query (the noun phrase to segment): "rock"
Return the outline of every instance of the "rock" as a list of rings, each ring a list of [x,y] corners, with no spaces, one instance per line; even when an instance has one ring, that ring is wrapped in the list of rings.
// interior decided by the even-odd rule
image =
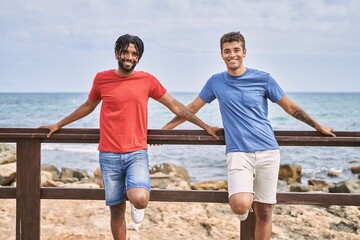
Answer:
[[[177,177],[189,183],[191,179],[186,169],[180,166],[170,163],[161,163],[163,164],[158,164],[151,167],[150,170],[150,174],[154,174],[155,173],[160,172]]]
[[[357,163],[355,164],[360,163],[360,160],[352,160],[348,162],[351,164]]]
[[[329,192],[334,193],[354,193],[359,194],[360,192],[360,180],[356,179],[351,179],[349,180],[343,181],[335,184],[329,187]]]
[[[95,171],[94,174],[94,179],[95,183],[96,183],[102,188],[104,187],[103,184],[102,176],[100,166],[98,166]]]
[[[155,174],[151,174],[150,177],[151,188],[162,189],[179,189],[186,190],[190,189],[190,187],[189,183],[180,178],[177,177],[173,175],[169,175],[164,173],[153,173]]]
[[[309,179],[311,180],[308,180],[308,184],[313,186],[320,185],[323,187],[327,187],[328,185],[329,184],[325,181],[323,180]]]
[[[16,161],[16,147],[12,145],[8,144],[0,144],[0,165],[3,164],[12,163]]]
[[[74,169],[64,168],[64,166],[61,170],[61,181],[65,183],[72,183],[80,181],[85,178],[89,178],[89,176],[85,170],[78,169]]]
[[[90,177],[87,172],[87,171],[80,169],[74,169],[73,172],[73,177],[74,177],[80,180],[80,181],[84,179],[89,179]]]
[[[60,177],[61,181],[65,183],[70,182],[75,182],[80,180],[78,179],[74,179],[73,169],[72,171],[72,169],[63,167],[62,169],[61,167],[61,172]]]
[[[63,183],[58,181],[54,181],[53,178],[53,173],[51,172],[45,171],[41,171],[41,187],[57,187],[61,185],[63,185]]]
[[[344,170],[340,169],[330,168],[327,174],[327,176],[332,177],[337,177],[341,175],[343,171]]]
[[[4,186],[9,185],[10,185],[15,181],[16,177],[16,163],[14,162],[12,163],[4,164],[0,165],[0,185]]]
[[[226,180],[220,180],[216,181],[205,181],[196,183],[192,183],[191,185],[191,189],[196,190],[223,190],[227,191],[228,187],[227,182]]]
[[[352,168],[351,166],[351,171],[352,173],[359,174],[360,172],[360,166],[353,166]]]
[[[41,169],[42,171],[46,171],[52,173],[52,180],[60,180],[60,172],[54,165],[46,164],[41,164]]]
[[[190,177],[186,169],[177,165],[168,163],[163,163],[154,166],[150,168],[150,176],[151,186],[152,188],[165,189],[190,189],[190,184],[189,186],[190,178]]]
[[[358,228],[360,221],[359,219],[360,209],[354,206],[335,206],[337,208],[336,212],[342,212],[339,214],[328,210],[334,206],[328,207],[315,206],[285,205],[276,205],[274,209],[273,224],[273,230],[272,237],[277,240],[304,239],[342,239],[355,240],[359,239],[359,228]]]
[[[300,183],[301,181],[302,172],[302,168],[300,165],[292,164],[284,164],[280,166],[279,175],[279,179],[287,181],[288,184],[295,183],[295,182]]]
[[[308,192],[312,190],[313,189],[309,186],[307,186],[299,184],[293,184],[289,186],[289,191],[292,192]]]
[[[312,191],[317,191],[328,192],[328,190],[329,184],[326,182],[322,180],[318,180],[312,179],[310,180],[308,180],[308,185],[311,186],[312,186]]]

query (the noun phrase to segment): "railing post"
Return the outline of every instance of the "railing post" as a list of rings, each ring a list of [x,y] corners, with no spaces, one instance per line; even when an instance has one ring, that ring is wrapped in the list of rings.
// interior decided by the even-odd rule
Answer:
[[[19,139],[17,142],[17,158],[16,203],[16,240],[23,240],[28,239],[35,240],[40,240],[40,174],[41,139]]]
[[[254,212],[249,212],[248,218],[244,221],[240,221],[240,240],[254,240],[255,238],[255,228],[256,220]]]

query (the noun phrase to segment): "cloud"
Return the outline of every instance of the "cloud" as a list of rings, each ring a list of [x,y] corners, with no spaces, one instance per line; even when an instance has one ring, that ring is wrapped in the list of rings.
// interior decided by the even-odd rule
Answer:
[[[282,0],[269,2],[260,0],[246,1],[206,0],[142,0],[120,1],[73,0],[52,1],[40,0],[24,1],[15,0],[0,2],[0,69],[4,77],[19,81],[26,75],[17,69],[25,69],[35,85],[42,73],[61,69],[62,78],[84,77],[91,78],[95,71],[107,66],[114,66],[113,55],[113,45],[117,37],[125,33],[138,35],[145,41],[145,54],[140,67],[147,68],[165,79],[173,79],[164,81],[175,89],[181,89],[179,78],[171,75],[179,68],[200,80],[194,83],[198,89],[211,71],[218,71],[224,69],[219,54],[219,38],[226,32],[239,30],[246,36],[249,55],[249,64],[259,68],[276,69],[291,58],[313,58],[322,61],[326,58],[345,59],[348,55],[354,62],[359,62],[360,44],[358,40],[360,36],[360,1],[354,0],[335,1],[331,0]],[[61,77],[57,76],[50,80],[55,87]],[[78,89],[86,89],[83,85],[79,85]],[[342,61],[343,66],[352,65]]]
[[[345,36],[359,36],[359,27],[356,23],[360,17],[357,11],[360,7],[359,1],[302,1],[298,0],[290,1],[282,0],[273,2],[263,1],[195,1],[186,0],[178,1],[167,1],[163,0],[147,1],[72,1],[67,0],[63,1],[27,1],[23,3],[19,1],[5,1],[2,8],[1,17],[7,24],[5,31],[12,41],[18,42],[28,39],[39,40],[42,45],[50,40],[58,40],[62,44],[68,44],[87,41],[91,40],[95,44],[105,44],[105,38],[125,32],[139,33],[158,41],[165,37],[172,41],[188,43],[183,39],[204,36],[214,37],[213,31],[219,39],[218,33],[233,30],[239,30],[245,33],[266,36],[255,40],[261,44],[266,39],[279,41],[296,42],[296,38],[301,38],[310,42],[315,42],[317,47],[323,49],[329,46],[319,37],[324,35],[334,40],[328,42],[337,42]],[[346,49],[358,45],[345,37],[347,44],[338,47]]]

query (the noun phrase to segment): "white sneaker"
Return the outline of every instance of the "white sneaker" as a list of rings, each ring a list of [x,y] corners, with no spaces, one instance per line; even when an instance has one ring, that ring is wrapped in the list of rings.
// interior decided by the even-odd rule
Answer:
[[[136,209],[133,204],[129,204],[131,205],[131,216],[134,223],[138,224],[142,222],[144,218],[145,210],[146,209]]]
[[[253,212],[253,210],[251,207],[246,213],[239,215],[238,216],[239,220],[241,221],[245,221],[247,219],[249,212]]]

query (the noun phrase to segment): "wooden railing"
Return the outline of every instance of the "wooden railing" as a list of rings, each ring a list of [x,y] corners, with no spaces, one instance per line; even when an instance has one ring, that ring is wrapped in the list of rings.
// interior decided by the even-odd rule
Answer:
[[[103,189],[53,188],[40,187],[41,155],[41,143],[97,143],[99,139],[99,129],[61,129],[50,138],[46,138],[47,130],[26,128],[0,128],[0,142],[11,142],[16,143],[17,155],[17,172],[16,187],[0,187],[0,199],[16,199],[16,239],[29,239],[33,240],[40,239],[40,207],[41,199],[66,199],[89,200],[103,200],[105,197]],[[275,131],[276,139],[281,146],[309,146],[360,147],[360,132],[334,132],[338,137],[326,137],[316,132],[304,131]],[[219,132],[220,140],[215,140],[203,130],[148,130],[148,144],[187,144],[210,145],[225,145],[224,132]],[[345,205],[360,206],[360,194],[306,193],[277,193],[278,204],[323,205]],[[195,202],[228,203],[228,196],[226,191],[167,190],[152,189],[150,201],[181,202]],[[250,214],[247,220],[241,223],[241,239],[254,239],[255,215]]]

